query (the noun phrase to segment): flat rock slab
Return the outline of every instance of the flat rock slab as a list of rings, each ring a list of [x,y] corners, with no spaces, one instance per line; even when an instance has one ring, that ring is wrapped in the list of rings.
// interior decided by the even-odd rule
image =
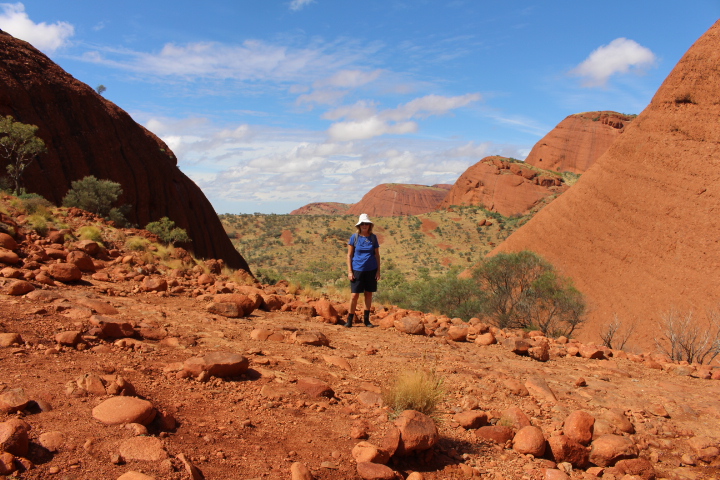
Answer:
[[[156,411],[151,402],[134,397],[117,396],[106,400],[94,408],[92,412],[94,418],[107,425],[117,425],[129,423],[139,423],[145,425],[149,424],[155,417]]]
[[[193,357],[185,361],[182,368],[194,376],[198,376],[205,370],[209,375],[222,378],[225,377],[233,377],[241,375],[246,372],[249,366],[249,360],[245,357],[236,353],[226,352],[212,352],[203,356]]]
[[[164,448],[161,440],[156,437],[139,436],[127,439],[121,442],[119,449],[122,457],[126,460],[151,461],[160,461],[168,458],[168,455]]]
[[[537,400],[541,402],[549,402],[556,403],[557,399],[554,393],[543,378],[538,376],[530,376],[525,383],[525,386],[529,393]]]

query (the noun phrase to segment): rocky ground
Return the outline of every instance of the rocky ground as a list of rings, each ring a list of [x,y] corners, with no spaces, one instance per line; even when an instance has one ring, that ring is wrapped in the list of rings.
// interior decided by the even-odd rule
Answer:
[[[344,479],[365,478],[456,479],[477,477],[492,479],[718,479],[720,432],[720,371],[713,367],[676,364],[659,355],[632,355],[564,339],[547,339],[535,332],[509,332],[487,327],[478,318],[467,324],[444,317],[378,306],[371,319],[380,328],[346,327],[336,324],[348,307],[331,299],[310,298],[286,285],[255,285],[249,277],[222,270],[220,261],[197,264],[179,249],[173,254],[184,259],[181,268],[171,268],[145,252],[127,250],[121,245],[77,240],[73,235],[90,217],[76,211],[67,213],[68,231],[50,231],[45,238],[23,229],[23,216],[2,219],[17,235],[0,234],[0,276],[0,451],[0,474],[23,479]],[[434,370],[442,379],[446,394],[431,422],[425,415],[396,412],[383,404],[381,393],[397,374],[418,369]]]

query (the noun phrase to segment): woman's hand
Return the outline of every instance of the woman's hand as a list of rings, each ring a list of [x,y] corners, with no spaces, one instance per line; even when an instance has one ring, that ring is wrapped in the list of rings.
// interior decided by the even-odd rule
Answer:
[[[376,271],[376,275],[375,277],[376,281],[379,281],[381,278],[380,270],[378,269],[377,273]]]
[[[355,279],[355,277],[353,272],[349,272],[348,275],[348,277],[350,281],[354,281]]]

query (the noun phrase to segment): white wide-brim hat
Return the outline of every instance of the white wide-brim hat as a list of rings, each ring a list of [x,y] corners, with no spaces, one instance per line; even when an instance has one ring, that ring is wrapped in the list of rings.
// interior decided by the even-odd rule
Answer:
[[[358,223],[357,221],[356,226],[358,226],[363,223],[366,223],[373,224],[373,223],[370,219],[367,214],[364,213],[360,215],[359,218]]]

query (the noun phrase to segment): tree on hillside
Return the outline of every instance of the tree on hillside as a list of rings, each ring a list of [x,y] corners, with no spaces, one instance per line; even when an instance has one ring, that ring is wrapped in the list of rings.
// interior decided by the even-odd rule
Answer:
[[[148,231],[157,235],[163,242],[174,245],[179,242],[190,242],[191,240],[186,230],[175,226],[175,222],[166,217],[162,217],[159,221],[148,223],[145,228]]]
[[[36,157],[37,155],[47,152],[44,141],[35,135],[39,127],[34,125],[30,125],[15,121],[13,117],[9,115],[0,119],[0,157],[4,159],[7,163],[6,170],[14,186],[13,194],[19,195],[24,191],[21,187],[21,180],[25,170]]]
[[[125,225],[127,221],[125,215],[131,206],[125,205],[116,208],[114,204],[123,192],[120,184],[109,180],[100,180],[91,175],[71,183],[71,188],[63,199],[63,206],[70,207],[76,207],[104,217],[113,221],[120,226]]]
[[[486,292],[485,310],[499,328],[538,328],[548,336],[570,335],[583,320],[586,308],[583,296],[573,285],[571,279],[559,276],[552,265],[533,252],[523,251],[515,253],[501,253],[485,260],[480,266],[473,271],[473,276],[479,287]]]

